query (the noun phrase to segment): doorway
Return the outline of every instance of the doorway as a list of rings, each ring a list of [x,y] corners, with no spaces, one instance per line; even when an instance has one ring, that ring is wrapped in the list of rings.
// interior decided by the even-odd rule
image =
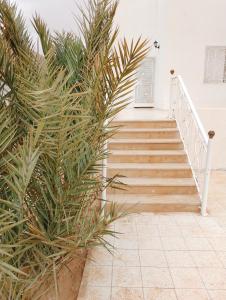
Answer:
[[[154,107],[154,88],[155,68],[155,57],[147,57],[149,58],[145,58],[138,70],[137,75],[137,83],[135,89],[135,95],[134,106],[135,108],[142,107]]]

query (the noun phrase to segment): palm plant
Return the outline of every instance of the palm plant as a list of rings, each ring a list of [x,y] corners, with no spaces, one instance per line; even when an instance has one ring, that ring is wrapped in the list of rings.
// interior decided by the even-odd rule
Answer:
[[[107,226],[122,215],[113,204],[109,210],[103,214],[99,206],[101,192],[110,185],[117,186],[118,178],[108,178],[104,181],[101,175],[102,161],[108,154],[104,148],[105,141],[116,131],[110,124],[113,117],[128,104],[130,93],[135,81],[134,75],[137,67],[147,53],[147,41],[139,40],[128,45],[126,40],[116,43],[118,29],[113,29],[113,22],[118,2],[109,0],[90,0],[86,10],[81,10],[80,26],[81,30],[81,39],[71,33],[58,33],[52,36],[46,25],[37,14],[33,19],[33,25],[40,39],[42,54],[38,53],[26,28],[23,17],[15,5],[5,0],[0,0],[0,161],[0,299],[30,299],[35,294],[38,300],[37,291],[46,280],[56,277],[62,266],[74,257],[76,250],[89,248],[97,245],[110,246],[104,236],[114,234]]]

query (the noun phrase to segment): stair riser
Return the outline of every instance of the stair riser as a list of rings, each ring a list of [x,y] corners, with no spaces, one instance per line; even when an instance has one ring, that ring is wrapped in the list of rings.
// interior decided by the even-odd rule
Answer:
[[[156,131],[150,132],[144,132],[146,131],[139,132],[127,131],[129,132],[118,131],[113,137],[113,138],[118,139],[139,139],[162,139],[179,138],[180,136],[178,131],[169,131],[171,132],[166,131],[158,132],[160,131],[154,132]]]
[[[169,143],[164,144],[156,143],[157,144],[137,143],[109,143],[108,146],[110,150],[181,150],[184,148],[182,143],[177,143],[167,144]]]
[[[121,203],[120,206],[120,210],[123,211],[130,213],[134,213],[153,212],[159,212],[163,213],[172,212],[194,212],[199,213],[200,209],[199,205],[195,205],[183,204],[174,203],[170,204],[147,204],[139,203],[135,205],[133,204],[125,204]],[[110,206],[108,203],[106,209],[109,210]]]
[[[162,170],[158,169],[154,170],[138,169],[109,169],[108,172],[108,176],[111,177],[112,177],[119,174],[128,177],[136,177],[155,178],[190,178],[192,177],[192,173],[191,170],[187,169],[181,170]]]
[[[110,155],[108,161],[111,163],[185,163],[187,162],[187,158],[186,155],[152,155],[154,156],[148,155],[142,155],[138,156],[132,155]]]
[[[107,193],[114,194],[141,194],[160,195],[184,195],[184,194],[188,195],[193,195],[197,193],[197,191],[196,186],[147,186],[138,186],[134,185],[136,186],[129,186],[125,187],[125,190],[114,189],[110,188]]]
[[[153,121],[137,122],[136,121],[130,122],[125,122],[121,121],[123,122],[112,122],[111,125],[114,126],[123,126],[123,128],[149,128],[147,129],[154,128],[176,128],[176,122],[174,121],[160,121],[162,122],[157,121]]]

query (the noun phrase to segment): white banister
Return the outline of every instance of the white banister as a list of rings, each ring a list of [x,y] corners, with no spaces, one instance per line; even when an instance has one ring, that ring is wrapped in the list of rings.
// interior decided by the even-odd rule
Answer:
[[[212,141],[215,134],[212,130],[207,134],[200,119],[196,109],[189,94],[181,76],[175,76],[173,70],[170,71],[172,77],[170,94],[170,117],[176,120],[184,145],[189,161],[199,194],[201,203],[201,212],[203,216],[207,215],[207,209],[208,191],[211,168]]]

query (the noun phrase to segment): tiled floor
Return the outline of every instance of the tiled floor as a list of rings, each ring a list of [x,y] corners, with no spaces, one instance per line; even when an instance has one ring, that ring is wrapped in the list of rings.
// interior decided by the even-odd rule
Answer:
[[[226,300],[226,172],[216,172],[212,175],[209,202],[210,213],[208,217],[203,217],[197,214],[185,213],[156,214],[146,213],[139,215],[132,215],[113,224],[115,230],[123,233],[120,237],[113,240],[115,248],[113,256],[103,249],[95,249],[89,252],[94,261],[87,261],[78,300],[208,300]]]

